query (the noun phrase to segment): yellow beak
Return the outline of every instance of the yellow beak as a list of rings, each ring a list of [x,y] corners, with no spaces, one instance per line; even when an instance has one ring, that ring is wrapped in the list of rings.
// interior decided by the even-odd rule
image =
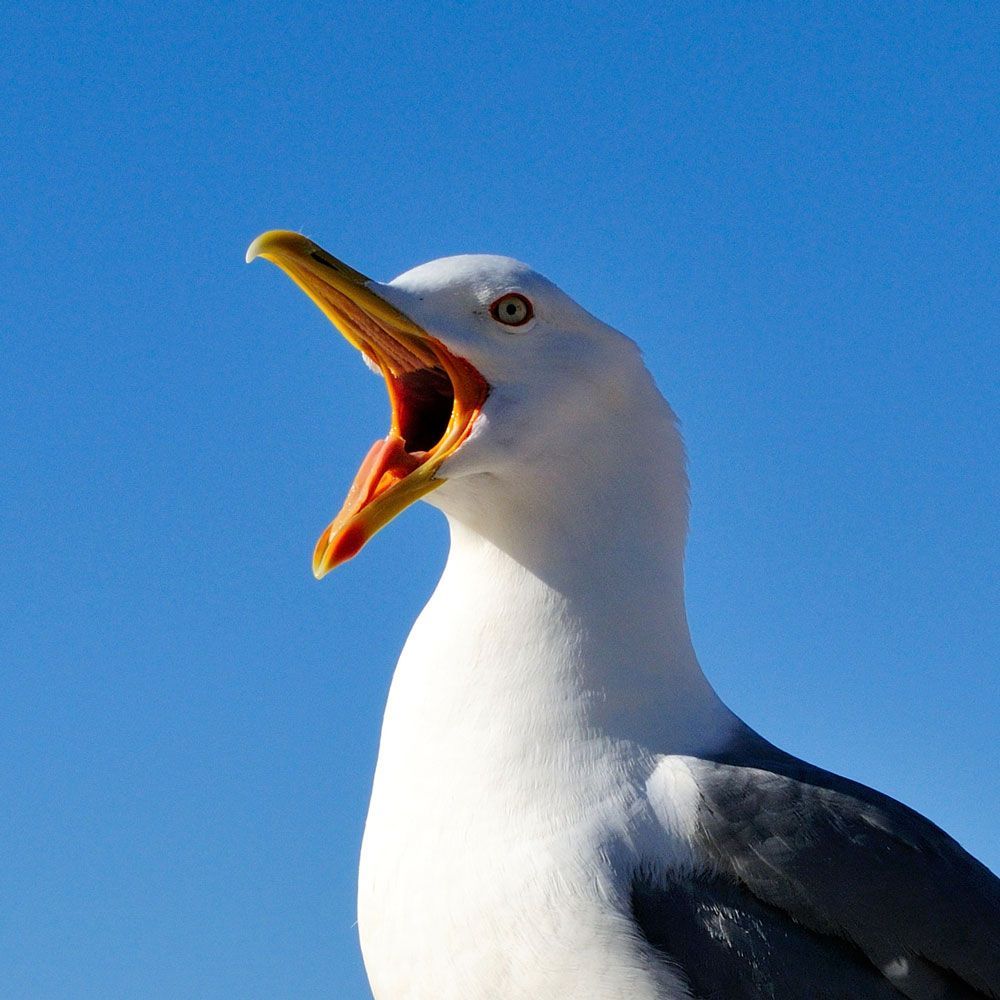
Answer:
[[[298,284],[348,340],[378,367],[385,378],[392,408],[392,423],[387,437],[375,443],[360,468],[339,513],[319,538],[313,556],[313,570],[317,579],[355,555],[376,532],[409,505],[445,481],[436,474],[442,463],[464,443],[489,393],[489,384],[469,362],[457,356],[378,293],[377,284],[297,233],[277,230],[263,233],[248,247],[247,263],[260,256],[279,266]]]

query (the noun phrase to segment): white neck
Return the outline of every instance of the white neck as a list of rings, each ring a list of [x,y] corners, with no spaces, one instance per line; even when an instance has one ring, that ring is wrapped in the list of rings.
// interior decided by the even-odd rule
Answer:
[[[486,714],[508,706],[504,727],[515,734],[519,725],[538,738],[527,714],[560,718],[577,739],[581,731],[638,743],[659,754],[711,748],[731,732],[735,721],[704,677],[691,644],[684,603],[683,554],[687,523],[687,487],[682,446],[671,411],[651,381],[629,397],[636,419],[612,424],[625,428],[616,439],[581,431],[581,439],[553,452],[530,474],[523,469],[507,483],[502,476],[471,477],[453,491],[443,489],[431,497],[449,516],[452,547],[440,585],[413,632],[408,648],[425,642],[439,651],[431,688],[460,690],[462,703],[481,702]]]
[[[655,974],[636,937],[624,932],[620,914],[629,906],[612,874],[651,858],[689,865],[687,798],[656,812],[646,791],[664,754],[703,753],[723,748],[740,725],[708,685],[692,649],[684,610],[683,577],[686,487],[680,441],[665,403],[656,393],[640,411],[653,416],[615,441],[588,433],[582,422],[536,466],[523,462],[508,481],[500,471],[449,482],[429,497],[448,514],[453,544],[440,584],[410,634],[394,676],[386,710],[359,877],[359,928],[374,992],[379,998],[630,998],[687,996],[666,969]],[[486,925],[501,947],[484,947],[480,929]]]

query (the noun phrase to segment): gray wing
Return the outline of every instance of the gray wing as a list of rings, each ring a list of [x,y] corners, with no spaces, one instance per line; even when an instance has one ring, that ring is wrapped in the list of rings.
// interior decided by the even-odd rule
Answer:
[[[712,760],[688,760],[700,789],[698,846],[709,861],[704,870],[682,881],[650,871],[637,873],[633,886],[633,911],[638,926],[650,943],[686,974],[700,1000],[818,1000],[901,1000],[1000,998],[1000,881],[934,824],[890,797],[795,759],[755,736],[737,752]]]

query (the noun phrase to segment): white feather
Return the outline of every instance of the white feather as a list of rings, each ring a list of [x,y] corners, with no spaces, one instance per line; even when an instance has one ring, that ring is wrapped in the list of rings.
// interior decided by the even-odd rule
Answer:
[[[739,724],[704,679],[691,646],[684,608],[682,566],[687,504],[683,451],[674,419],[629,340],[596,320],[533,271],[501,258],[457,258],[413,271],[380,291],[481,370],[494,388],[474,434],[441,471],[447,482],[428,499],[447,513],[453,542],[444,575],[406,643],[389,694],[361,860],[358,927],[375,1000],[678,1000],[689,996],[682,982],[639,938],[630,915],[630,877],[639,864],[682,872],[699,863],[693,844],[696,789],[681,756],[722,746]],[[536,319],[529,331],[495,330],[484,308],[492,296],[515,288],[534,302]]]

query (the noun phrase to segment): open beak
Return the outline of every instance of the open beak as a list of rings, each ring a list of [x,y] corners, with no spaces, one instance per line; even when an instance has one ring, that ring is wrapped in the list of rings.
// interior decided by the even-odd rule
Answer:
[[[348,340],[380,370],[386,381],[392,410],[391,426],[387,437],[374,443],[358,472],[339,513],[319,538],[313,556],[313,570],[317,579],[356,554],[369,539],[403,509],[444,482],[436,474],[443,462],[465,442],[489,392],[489,384],[469,362],[457,356],[378,294],[378,284],[327,253],[310,240],[294,232],[276,230],[263,233],[248,248],[246,261],[262,257],[279,266],[298,284]]]

